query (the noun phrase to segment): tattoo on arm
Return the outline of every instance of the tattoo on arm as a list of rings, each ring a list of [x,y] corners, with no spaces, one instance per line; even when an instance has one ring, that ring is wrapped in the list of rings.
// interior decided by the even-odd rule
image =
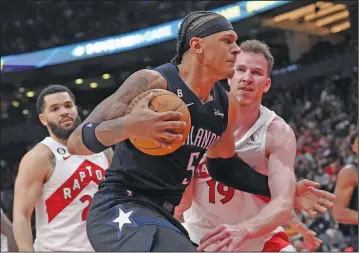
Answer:
[[[49,154],[49,158],[51,166],[51,169],[54,169],[56,165],[56,159],[54,154],[50,151],[48,152]]]
[[[89,122],[96,122],[94,123],[103,122],[125,116],[127,109],[129,105],[135,97],[144,92],[151,89],[167,89],[167,85],[166,81],[163,76],[156,71],[144,69],[133,73],[121,86],[116,92],[101,102],[91,113],[84,121],[81,125],[77,127],[73,134],[76,139],[76,148],[79,152],[83,154],[88,153],[87,149],[82,143],[82,129],[85,124]]]

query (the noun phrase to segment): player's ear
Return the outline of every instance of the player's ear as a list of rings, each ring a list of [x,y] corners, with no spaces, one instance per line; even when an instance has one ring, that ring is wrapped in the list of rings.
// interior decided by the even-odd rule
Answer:
[[[45,126],[49,125],[48,124],[48,123],[44,114],[39,114],[39,119],[41,123]]]
[[[193,52],[198,53],[202,53],[202,48],[201,39],[196,37],[193,37],[190,41],[190,47]]]
[[[264,93],[268,92],[271,86],[271,79],[269,78],[267,78],[266,83],[265,81]]]

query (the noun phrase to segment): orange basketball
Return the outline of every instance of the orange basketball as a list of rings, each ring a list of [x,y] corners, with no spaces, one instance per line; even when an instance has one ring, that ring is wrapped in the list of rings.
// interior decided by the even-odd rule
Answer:
[[[171,148],[163,147],[160,146],[154,142],[147,140],[142,140],[138,139],[130,138],[130,140],[135,147],[139,150],[147,154],[155,156],[159,156],[166,155],[175,151],[182,146],[187,138],[191,128],[191,118],[190,113],[186,105],[181,98],[180,98],[175,94],[167,90],[159,89],[154,89],[145,92],[137,96],[132,102],[129,106],[127,110],[127,114],[129,114],[140,100],[144,97],[151,92],[153,92],[154,96],[150,102],[149,107],[152,110],[156,112],[177,111],[182,113],[182,121],[186,122],[186,127],[184,128],[178,129],[174,132],[184,135],[182,140],[174,140],[171,142]]]

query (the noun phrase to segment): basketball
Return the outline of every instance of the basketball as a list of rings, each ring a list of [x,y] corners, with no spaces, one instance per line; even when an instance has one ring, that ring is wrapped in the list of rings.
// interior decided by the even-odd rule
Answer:
[[[131,142],[136,148],[144,153],[155,156],[161,156],[169,154],[175,151],[183,145],[187,138],[191,128],[191,118],[190,113],[186,105],[181,98],[180,98],[175,94],[167,90],[159,89],[154,89],[145,92],[137,96],[131,103],[128,108],[126,113],[129,114],[140,100],[144,97],[151,92],[153,92],[154,96],[148,105],[150,109],[156,112],[177,111],[182,113],[181,121],[186,122],[186,128],[176,129],[175,133],[182,134],[184,139],[180,140],[174,140],[171,142],[171,148],[163,147],[160,146],[154,142],[147,140],[143,140],[132,138],[128,138]]]

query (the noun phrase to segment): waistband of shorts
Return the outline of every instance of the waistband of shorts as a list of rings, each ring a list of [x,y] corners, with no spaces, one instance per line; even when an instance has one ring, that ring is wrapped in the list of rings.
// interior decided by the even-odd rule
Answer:
[[[143,192],[133,191],[133,190],[123,186],[118,186],[118,185],[115,187],[110,186],[105,186],[100,189],[99,191],[100,195],[101,193],[107,195],[113,195],[114,198],[123,198],[127,200],[128,201],[139,201],[154,205],[163,209],[171,215],[173,215],[174,214],[175,204],[167,200],[160,198],[147,195],[142,193]],[[111,192],[110,194],[108,193]]]
[[[137,200],[141,200],[147,202],[151,202],[161,207],[172,215],[174,214],[175,205],[172,203],[168,201],[158,198],[151,197],[135,192],[131,190],[126,190],[127,193],[129,197],[133,197],[137,199]]]

